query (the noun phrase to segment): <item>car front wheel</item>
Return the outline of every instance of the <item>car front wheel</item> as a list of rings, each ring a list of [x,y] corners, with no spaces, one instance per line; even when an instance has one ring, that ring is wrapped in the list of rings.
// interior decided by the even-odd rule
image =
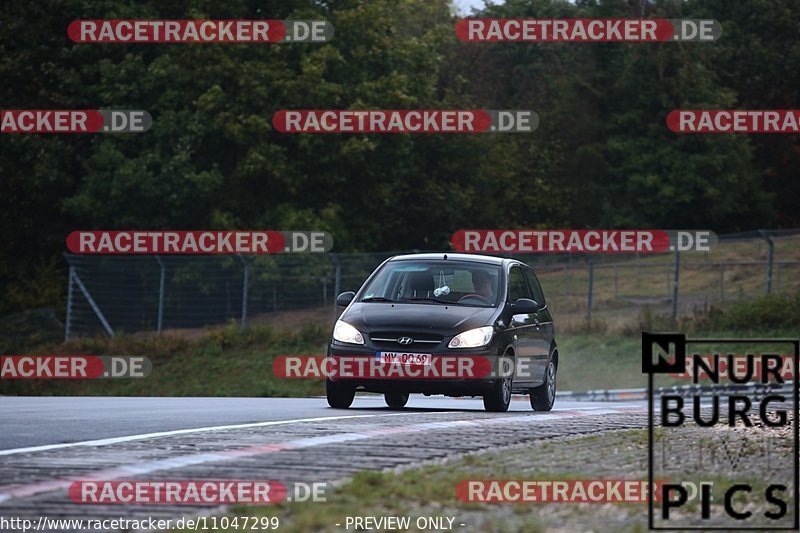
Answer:
[[[334,382],[330,380],[326,380],[326,390],[327,402],[331,408],[345,409],[350,407],[354,399],[355,391],[355,387],[346,383]]]
[[[483,395],[483,402],[486,411],[493,412],[506,412],[509,408],[512,392],[512,376],[507,376],[495,381],[491,388],[487,393]]]
[[[556,384],[557,366],[552,357],[545,372],[545,382],[541,385],[531,389],[530,396],[531,407],[537,411],[550,411],[554,404],[556,396]]]

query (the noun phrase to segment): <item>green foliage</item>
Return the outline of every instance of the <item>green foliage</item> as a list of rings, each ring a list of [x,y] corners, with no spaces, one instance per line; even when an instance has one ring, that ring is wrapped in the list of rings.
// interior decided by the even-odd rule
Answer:
[[[737,302],[723,310],[715,309],[710,312],[707,321],[708,327],[718,330],[735,329],[756,330],[768,330],[783,329],[800,331],[800,294],[770,294],[754,299]]]
[[[691,316],[683,316],[675,320],[670,316],[655,313],[649,306],[645,306],[640,313],[638,327],[630,327],[625,333],[632,336],[639,336],[641,331],[680,331],[689,333],[734,331],[741,332],[756,332],[760,334],[768,334],[772,332],[790,332],[789,336],[796,336],[796,332],[800,330],[800,294],[780,293],[782,294],[768,294],[752,299],[744,299],[721,306],[713,306],[707,311],[697,311]]]
[[[56,317],[52,309],[46,308],[39,308],[4,316],[0,320],[0,355],[30,354],[29,350],[33,347],[55,343],[63,340],[64,332],[64,326]]]

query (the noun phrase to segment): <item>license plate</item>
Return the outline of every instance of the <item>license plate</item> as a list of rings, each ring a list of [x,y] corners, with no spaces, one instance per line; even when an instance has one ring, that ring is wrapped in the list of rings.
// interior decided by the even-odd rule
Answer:
[[[407,353],[397,352],[377,352],[376,355],[379,361],[385,363],[390,363],[407,365],[412,366],[427,366],[431,365],[432,358],[432,354]]]

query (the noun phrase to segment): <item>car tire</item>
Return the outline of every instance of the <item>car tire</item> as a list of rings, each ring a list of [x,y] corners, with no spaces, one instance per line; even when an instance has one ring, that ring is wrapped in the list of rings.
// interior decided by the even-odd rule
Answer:
[[[489,412],[506,412],[509,407],[511,399],[512,381],[512,376],[508,376],[497,380],[492,384],[491,388],[487,393],[483,395],[483,401],[485,410]]]
[[[340,409],[346,409],[350,407],[354,399],[355,393],[355,387],[346,383],[334,382],[330,380],[326,380],[326,391],[327,401],[330,407]]]
[[[530,392],[530,399],[531,407],[537,411],[550,411],[554,405],[556,394],[556,387],[557,365],[555,359],[551,357],[545,372],[545,382],[540,386],[532,388]]]
[[[405,407],[409,399],[409,393],[405,392],[389,392],[384,394],[384,398],[387,406],[393,409],[401,409]]]

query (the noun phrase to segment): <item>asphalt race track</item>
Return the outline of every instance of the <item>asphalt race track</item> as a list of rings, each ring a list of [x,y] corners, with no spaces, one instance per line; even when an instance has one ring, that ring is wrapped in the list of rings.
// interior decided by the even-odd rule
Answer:
[[[174,518],[211,512],[215,507],[153,504],[121,505],[89,505],[72,502],[66,492],[72,481],[129,479],[162,480],[214,479],[219,480],[274,480],[286,483],[335,482],[364,469],[377,470],[415,464],[488,448],[495,449],[536,440],[616,429],[647,427],[646,402],[570,402],[559,399],[552,413],[534,413],[527,400],[515,399],[509,413],[485,413],[481,400],[412,397],[407,408],[396,412],[386,407],[381,396],[357,397],[350,410],[329,409],[324,398],[186,398],[0,397],[0,516],[38,519],[41,515],[49,518],[130,517]]]

